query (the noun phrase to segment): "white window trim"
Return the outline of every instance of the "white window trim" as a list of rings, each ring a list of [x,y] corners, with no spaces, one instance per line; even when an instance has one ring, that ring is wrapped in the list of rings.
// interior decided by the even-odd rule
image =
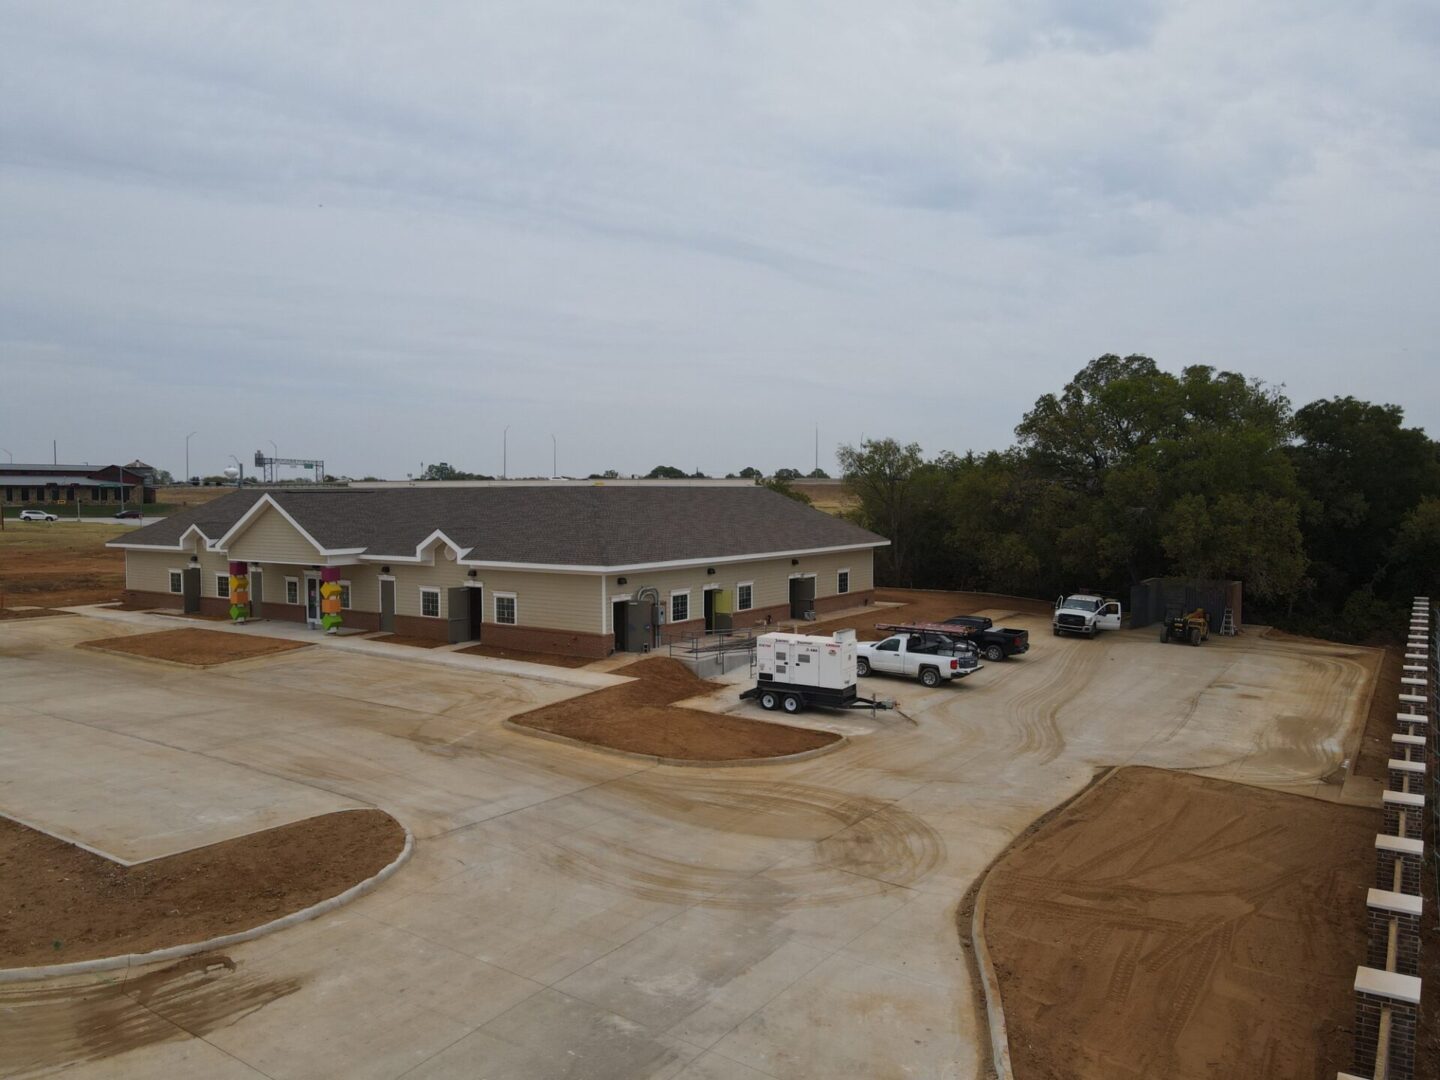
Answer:
[[[846,595],[851,591],[850,587],[852,582],[851,572],[848,567],[837,570],[837,595]],[[839,587],[840,583],[840,575],[845,575],[845,589],[841,590]]]
[[[754,606],[753,602],[754,598],[754,581],[745,581],[736,583],[735,605],[736,612],[753,610]],[[740,597],[739,593],[740,589],[746,587],[750,588],[750,603],[744,607],[740,607]]]
[[[214,575],[216,584],[215,595],[219,598],[229,598],[229,576],[228,572],[216,572]],[[225,583],[225,592],[222,594],[220,590],[220,583],[222,579]]]
[[[353,590],[351,581],[346,579],[342,579],[337,582],[342,588],[341,601],[342,599],[342,610],[352,610]]]
[[[167,584],[170,594],[175,595],[183,594],[183,570],[171,568],[167,572]],[[174,579],[177,575],[180,580],[180,588],[174,588]]]
[[[518,599],[514,592],[498,592],[492,592],[492,610],[494,622],[498,625],[518,625]],[[500,599],[510,599],[513,604],[514,618],[508,622],[500,619],[499,604]]]
[[[690,621],[690,589],[671,590],[668,614],[670,623],[684,621]],[[680,620],[675,618],[675,609],[674,604],[676,597],[684,595],[686,602],[686,615],[684,619]]]
[[[442,591],[439,587],[422,586],[418,589],[420,597],[420,613],[422,617],[433,618],[443,618],[442,597]],[[433,593],[436,597],[436,614],[432,616],[425,613],[424,595],[428,593]]]
[[[300,584],[300,579],[297,577],[284,577],[285,589],[284,595],[286,604],[298,606],[304,603],[304,599]],[[295,601],[290,601],[290,587],[293,582],[295,589]]]

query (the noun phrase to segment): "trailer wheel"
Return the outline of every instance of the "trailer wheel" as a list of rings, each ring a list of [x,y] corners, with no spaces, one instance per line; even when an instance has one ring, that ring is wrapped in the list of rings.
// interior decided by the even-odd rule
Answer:
[[[858,677],[867,677],[870,673],[870,665],[867,659],[863,658],[857,658],[856,667],[856,672]]]
[[[937,669],[933,667],[926,667],[921,670],[919,678],[922,684],[929,688],[937,687],[941,680],[940,675]]]
[[[762,708],[768,711],[774,711],[779,705],[779,699],[777,694],[772,691],[763,691],[759,697],[759,702]]]
[[[1201,635],[1198,627],[1193,627],[1189,633],[1189,643],[1193,646],[1199,647],[1201,641]]]
[[[791,693],[785,695],[782,699],[782,704],[784,712],[791,714],[795,714],[801,711],[803,707],[803,702],[800,696],[796,694]]]
[[[997,644],[990,644],[984,651],[984,655],[986,659],[992,662],[1002,662],[1005,658],[1005,654],[1002,648]]]

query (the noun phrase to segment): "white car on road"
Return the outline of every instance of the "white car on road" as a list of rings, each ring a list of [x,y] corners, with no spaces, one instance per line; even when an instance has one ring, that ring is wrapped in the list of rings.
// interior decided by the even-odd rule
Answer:
[[[57,515],[39,510],[29,509],[20,511],[19,520],[24,521],[35,521],[50,522],[59,520]]]

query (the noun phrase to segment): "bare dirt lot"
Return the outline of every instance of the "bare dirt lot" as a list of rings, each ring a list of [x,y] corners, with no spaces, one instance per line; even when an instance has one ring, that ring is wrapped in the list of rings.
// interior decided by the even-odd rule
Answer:
[[[636,681],[553,704],[513,718],[515,724],[610,748],[682,760],[725,761],[783,756],[830,745],[841,737],[833,733],[752,720],[691,709],[670,707],[672,703],[715,689],[717,685],[700,679],[678,661],[656,656],[616,670],[615,674],[635,677]]]
[[[1350,1065],[1354,970],[1363,961],[1365,896],[1373,871],[1373,843],[1379,812],[1154,769],[1123,769],[1062,810],[995,864],[987,882],[985,932],[1000,984],[1017,1080],[1235,1076],[1318,1080]]]
[[[103,547],[106,542],[129,530],[127,526],[69,522],[41,523],[9,522],[0,536],[0,611],[18,606],[48,608],[118,601],[124,588],[124,553]]]
[[[808,624],[807,631],[828,634],[840,629],[855,629],[859,640],[878,640],[887,636],[886,632],[875,630],[876,622],[914,622],[941,621],[954,615],[981,612],[992,614],[997,626],[1003,625],[1005,614],[1050,617],[1053,605],[1043,601],[996,594],[887,589],[876,589],[875,598],[878,603],[897,606],[876,607],[872,612]]]
[[[206,667],[309,647],[308,643],[268,637],[255,637],[188,627],[175,630],[91,640],[79,643],[81,647],[179,663],[200,667]]]
[[[0,816],[0,950],[0,968],[38,966],[161,949],[248,929],[326,899],[375,874],[400,854],[405,832],[393,818],[377,809],[328,814],[180,854],[127,867]]]
[[[1382,779],[1387,777],[1387,762],[1393,755],[1391,736],[1396,731],[1395,716],[1402,672],[1404,649],[1391,646],[1384,649],[1377,668],[1367,720],[1354,770],[1357,775]]]

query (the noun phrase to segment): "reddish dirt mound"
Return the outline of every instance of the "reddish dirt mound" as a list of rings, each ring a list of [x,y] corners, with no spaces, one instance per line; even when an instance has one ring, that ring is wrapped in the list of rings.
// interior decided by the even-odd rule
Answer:
[[[1000,982],[1017,1080],[1101,1080],[1118,1076],[1294,1078],[1332,1077],[1350,1064],[1354,972],[1364,953],[1365,897],[1373,871],[1378,812],[1160,770],[1124,769],[1052,818],[998,862],[987,880],[985,933]]]
[[[512,719],[517,724],[604,747],[681,760],[724,761],[770,758],[816,749],[839,741],[839,735],[690,709],[671,707],[671,703],[715,689],[719,685],[698,678],[680,662],[664,657],[651,657],[617,670],[615,674],[634,677],[636,681],[543,707]]]
[[[137,635],[93,640],[77,643],[82,647],[204,667],[309,647],[306,643],[273,638],[188,628]]]
[[[579,668],[593,662],[593,658],[560,655],[501,648],[481,644],[459,650],[462,654],[543,664],[566,668]]]
[[[172,856],[126,867],[3,817],[0,821],[0,965],[5,968],[49,965],[165,948],[246,930],[331,897],[378,872],[398,855],[405,841],[402,827],[379,809],[333,813]]]

